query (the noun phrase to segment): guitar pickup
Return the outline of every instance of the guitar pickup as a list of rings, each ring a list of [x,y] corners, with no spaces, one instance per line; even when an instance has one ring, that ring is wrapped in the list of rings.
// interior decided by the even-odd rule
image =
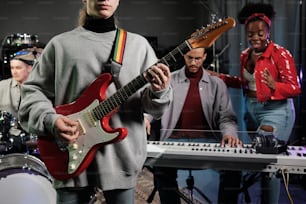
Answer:
[[[88,124],[89,123],[91,127],[96,127],[97,125],[97,123],[92,113],[91,112],[87,112],[86,115],[88,120]]]

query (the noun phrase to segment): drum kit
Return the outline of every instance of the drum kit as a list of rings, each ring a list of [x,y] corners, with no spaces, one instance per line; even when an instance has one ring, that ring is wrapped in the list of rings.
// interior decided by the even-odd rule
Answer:
[[[38,136],[32,133],[28,133],[21,128],[17,119],[10,113],[4,110],[0,110],[0,197],[1,203],[10,204],[56,204],[56,191],[53,185],[55,182],[45,165],[40,159],[39,150],[37,146],[37,142]],[[0,80],[11,77],[9,61],[14,57],[16,52],[23,52],[21,51],[32,52],[37,58],[41,54],[44,44],[40,43],[37,35],[21,34],[17,33],[6,36],[2,42],[1,56],[2,66],[1,76]],[[93,196],[89,200],[89,204],[102,204],[102,191],[95,191]]]
[[[20,204],[27,203],[42,204],[40,203],[52,204],[56,204],[56,192],[53,186],[53,180],[50,174],[49,174],[45,165],[39,158],[39,151],[37,147],[37,136],[34,134],[30,134],[22,130],[19,125],[17,120],[8,112],[4,111],[0,111],[0,197],[3,203],[10,204]],[[10,196],[11,191],[14,191],[14,196]]]
[[[45,165],[39,158],[39,151],[37,147],[37,135],[28,133],[21,128],[18,121],[13,115],[6,111],[0,109],[0,195],[1,203],[12,204],[22,204],[26,203],[37,204],[56,204],[56,191],[53,186],[53,179],[49,173]],[[43,46],[39,43],[37,35],[19,34],[13,34],[6,37],[2,43],[2,59],[3,63],[2,78],[8,78],[10,74],[9,63],[10,58],[12,58],[14,53],[21,50],[35,47],[39,48]]]

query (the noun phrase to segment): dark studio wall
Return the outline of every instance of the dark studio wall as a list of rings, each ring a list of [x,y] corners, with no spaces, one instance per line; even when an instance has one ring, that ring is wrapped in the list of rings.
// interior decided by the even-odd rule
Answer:
[[[81,1],[77,1],[43,0],[2,0],[0,4],[0,29],[1,27],[0,37],[2,40],[5,36],[16,33],[20,33],[37,34],[41,42],[46,42],[53,36],[57,34],[68,30],[72,28],[76,25],[77,21],[78,12],[81,5]]]
[[[151,0],[146,1],[142,0],[121,0],[119,8],[116,15],[120,25],[130,31],[139,33],[146,36],[153,36],[158,37],[158,44],[161,48],[175,45],[187,37],[197,28],[207,23],[207,9],[197,1],[189,0],[191,1],[177,0],[170,1],[160,0]],[[0,4],[0,40],[2,40],[8,35],[19,33],[37,34],[41,42],[47,42],[53,36],[57,34],[71,29],[76,26],[79,10],[82,5],[81,0],[70,1],[52,0],[2,0]]]
[[[202,26],[207,24],[209,20],[208,15],[207,6],[203,4],[203,1],[198,1],[192,0],[188,1],[182,0],[150,0],[146,1],[142,0],[121,0],[119,8],[117,11],[116,16],[119,25],[129,31],[138,33],[147,37],[149,41],[152,41],[152,45],[161,56],[164,52],[177,45],[190,36],[191,33]],[[70,1],[52,0],[2,0],[0,4],[0,29],[1,27],[0,38],[1,42],[6,43],[4,40],[17,33],[24,34],[37,35],[38,39],[41,43],[47,43],[49,39],[55,35],[69,30],[77,26],[78,14],[82,4],[81,0]],[[17,38],[14,35],[13,39]]]
[[[211,22],[211,18],[214,11],[221,17],[230,16],[236,18],[237,11],[247,2],[251,0],[121,0],[119,8],[116,15],[120,26],[132,32],[136,32],[145,36],[151,41],[159,56],[161,56],[168,51],[179,44],[198,28]],[[73,29],[77,24],[78,14],[82,4],[82,0],[1,0],[0,5],[0,43],[9,36],[18,33],[24,33],[36,35],[41,43],[47,43],[54,35]],[[297,67],[302,69],[305,73],[305,20],[305,2],[301,0],[262,0],[260,1],[272,3],[277,9],[277,18],[273,28],[273,39],[285,47],[289,47],[297,61]],[[247,46],[245,40],[244,31],[242,26],[237,25],[236,27],[223,35],[218,40],[215,47],[218,51],[222,50],[227,44],[231,46],[223,53],[221,60],[225,65],[221,71],[237,74],[237,68],[239,65],[239,52]],[[297,100],[298,108],[303,108],[297,110],[298,116],[298,125],[301,129],[306,118],[305,91],[303,91],[302,97]],[[234,101],[237,106],[238,115],[241,116],[241,93],[231,91]],[[295,12],[299,2],[303,2],[302,13]],[[298,28],[300,19],[304,30],[299,33]],[[305,127],[301,132],[306,133]],[[298,37],[303,40],[297,42]],[[304,79],[301,83],[305,84]],[[257,2],[261,0],[253,0]]]

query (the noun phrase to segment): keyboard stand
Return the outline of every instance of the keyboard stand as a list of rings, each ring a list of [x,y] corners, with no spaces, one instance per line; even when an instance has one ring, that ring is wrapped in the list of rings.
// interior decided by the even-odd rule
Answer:
[[[182,189],[187,189],[189,193],[189,197],[188,199],[191,204],[193,204],[193,200],[194,190],[195,190],[204,198],[206,202],[210,204],[212,203],[211,201],[201,190],[194,186],[194,177],[192,175],[192,170],[189,169],[189,175],[186,180],[186,182],[187,186]],[[182,198],[187,202],[183,197],[179,194],[181,198]],[[185,194],[184,197],[186,197]]]

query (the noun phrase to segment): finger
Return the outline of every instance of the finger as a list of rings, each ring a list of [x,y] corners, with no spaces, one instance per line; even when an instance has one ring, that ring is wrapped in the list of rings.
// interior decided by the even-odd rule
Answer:
[[[157,80],[158,79],[158,75],[156,69],[157,69],[156,66],[152,66],[148,71],[149,79],[150,77],[150,82],[153,82]]]
[[[221,141],[221,147],[224,147],[226,142],[226,139],[223,138]]]
[[[163,80],[161,76],[156,72],[155,71],[151,72],[151,73],[153,77],[153,80],[152,78],[151,83],[156,85],[161,86],[163,84]]]
[[[151,131],[151,127],[147,127],[147,134],[150,135]]]
[[[68,126],[65,124],[62,126],[57,128],[59,133],[63,133],[71,135],[72,135],[78,130],[74,127]]]
[[[264,71],[267,76],[270,76],[270,73],[268,69],[266,68]]]
[[[233,139],[232,146],[233,147],[237,147],[239,143],[239,140],[237,139]]]
[[[239,147],[242,147],[243,145],[243,143],[240,139],[239,141]]]
[[[160,63],[156,65],[162,70],[164,76],[165,75],[167,77],[169,77],[171,74],[169,69],[168,66],[167,66],[163,64]]]
[[[158,64],[157,64],[154,70],[155,72],[162,81],[166,81],[167,79],[170,75],[170,71],[168,67],[165,65],[160,63]]]
[[[154,80],[154,76],[151,69],[153,68],[148,69],[145,73],[145,75],[144,75],[148,82],[150,82]]]
[[[165,75],[163,69],[162,70],[162,66],[163,65],[159,64],[155,66],[154,66],[152,70],[154,73],[156,77],[160,77]]]
[[[232,139],[231,147],[238,147],[239,146],[241,141],[237,138],[233,138],[235,139]]]
[[[79,135],[79,131],[77,131],[73,133],[71,132],[61,132],[60,135],[62,137],[66,140],[71,143],[71,142],[75,142],[77,139]]]
[[[71,126],[77,126],[78,124],[78,122],[70,119],[71,118],[65,117],[63,117],[63,121],[64,121],[66,125]]]
[[[78,129],[76,126],[71,126],[66,124],[62,125],[64,126],[58,127],[58,129],[60,133],[64,133],[70,135],[74,135],[75,133]]]
[[[230,147],[235,147],[235,141],[236,143],[235,139],[231,138],[230,138],[228,143]]]

